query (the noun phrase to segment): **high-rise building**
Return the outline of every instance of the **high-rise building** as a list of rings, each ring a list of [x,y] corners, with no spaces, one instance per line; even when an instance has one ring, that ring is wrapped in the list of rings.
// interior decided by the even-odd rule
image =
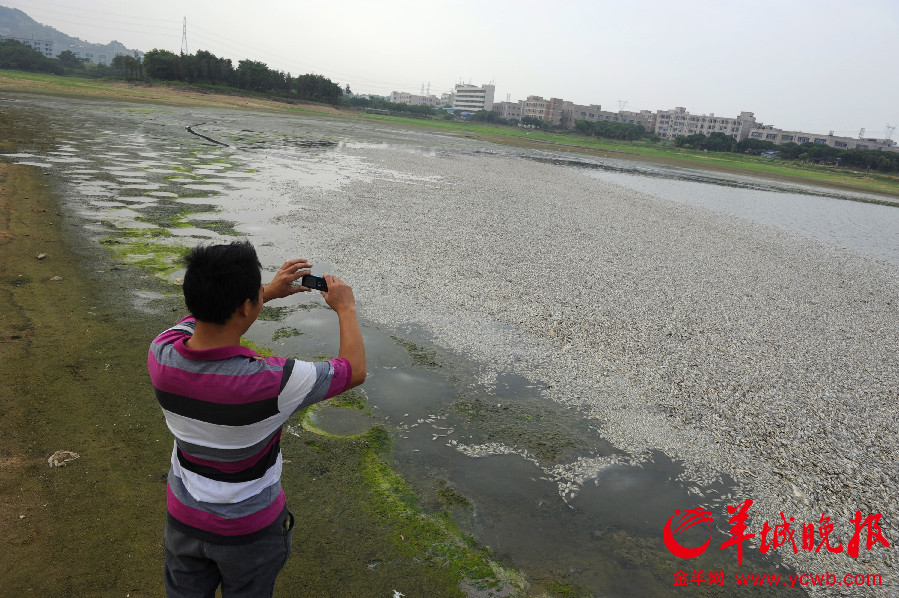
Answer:
[[[472,112],[476,112],[480,110],[492,110],[494,101],[494,96],[495,86],[491,84],[476,86],[468,84],[457,84],[455,87],[452,107],[455,110],[460,110]]]

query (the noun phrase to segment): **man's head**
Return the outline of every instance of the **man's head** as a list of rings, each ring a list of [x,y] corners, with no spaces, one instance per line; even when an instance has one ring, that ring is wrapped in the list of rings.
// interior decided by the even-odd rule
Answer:
[[[248,241],[242,241],[224,245],[199,246],[190,251],[184,258],[187,268],[183,284],[183,290],[187,308],[197,320],[217,324],[224,324],[236,310],[248,300],[255,306],[260,299],[261,275],[261,266],[254,248]]]

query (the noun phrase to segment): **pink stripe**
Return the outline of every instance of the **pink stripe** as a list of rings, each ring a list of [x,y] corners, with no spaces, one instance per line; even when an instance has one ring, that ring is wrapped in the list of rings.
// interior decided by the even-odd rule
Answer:
[[[233,473],[242,471],[254,465],[262,458],[267,455],[275,443],[279,441],[281,437],[281,430],[273,437],[273,439],[260,452],[253,456],[244,460],[239,461],[227,462],[214,461],[203,459],[190,455],[179,450],[179,454],[186,460],[199,465],[208,466],[224,473]]]
[[[334,371],[325,399],[333,397],[340,394],[348,389],[352,374],[351,366],[348,360],[341,358],[329,359],[329,362],[332,366]]]
[[[247,357],[253,359],[263,359],[260,355],[248,348],[240,346],[227,346],[204,350],[193,350],[184,343],[189,340],[191,335],[187,334],[181,339],[176,340],[173,346],[181,355],[189,359],[197,361],[211,361],[227,359],[232,357],[241,356]]]
[[[160,364],[150,356],[148,366],[153,384],[161,391],[219,404],[245,404],[259,400],[270,399],[278,396],[282,378],[282,371],[266,370],[246,375],[200,374],[187,372],[178,368]]]
[[[267,507],[253,514],[233,519],[228,519],[186,506],[178,500],[167,485],[167,505],[169,513],[178,520],[187,525],[209,532],[225,536],[232,536],[248,534],[258,531],[273,523],[286,504],[283,488],[273,503]]]

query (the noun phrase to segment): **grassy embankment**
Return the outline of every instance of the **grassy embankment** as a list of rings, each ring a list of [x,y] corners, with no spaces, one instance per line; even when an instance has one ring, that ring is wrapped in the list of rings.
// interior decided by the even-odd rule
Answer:
[[[148,383],[145,363],[149,339],[176,319],[184,308],[175,288],[148,272],[160,273],[167,256],[158,264],[126,265],[66,224],[53,193],[52,180],[35,167],[0,164],[0,409],[3,432],[0,439],[0,596],[162,596],[161,537],[165,514],[165,479],[172,443]],[[286,456],[284,485],[298,522],[294,539],[295,552],[277,583],[282,595],[391,595],[394,589],[410,596],[460,596],[462,579],[483,580],[484,587],[524,586],[520,577],[499,567],[484,550],[458,532],[445,511],[426,516],[409,486],[386,465],[390,437],[381,428],[351,439],[334,437],[294,424],[281,442]],[[145,314],[132,308],[131,290],[137,286],[169,294],[159,311]],[[81,457],[61,468],[48,467],[47,458],[57,450],[76,451]],[[13,128],[0,143],[0,152],[15,151],[21,132]]]
[[[236,95],[223,89],[162,85],[145,85],[103,80],[35,74],[12,71],[0,71],[0,90],[159,103],[174,105],[194,105],[280,111],[290,113],[314,112],[340,117],[385,121],[401,125],[423,128],[508,145],[638,160],[759,177],[842,190],[874,193],[899,199],[899,175],[857,171],[807,164],[782,162],[749,155],[695,151],[673,147],[670,143],[626,142],[585,137],[572,134],[542,132],[482,124],[364,114],[357,111],[316,104],[284,104],[259,95],[246,94]]]

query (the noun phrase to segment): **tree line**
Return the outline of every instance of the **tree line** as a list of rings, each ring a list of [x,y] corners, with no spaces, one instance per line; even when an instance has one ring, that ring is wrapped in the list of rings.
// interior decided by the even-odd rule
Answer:
[[[765,151],[773,150],[777,152],[776,157],[783,160],[794,160],[824,164],[830,164],[846,167],[875,170],[882,172],[892,172],[899,171],[899,152],[853,149],[842,149],[829,146],[825,144],[808,142],[801,144],[790,142],[778,145],[770,141],[749,138],[739,141],[724,133],[714,132],[707,136],[700,134],[675,137],[674,146],[692,149],[719,152],[734,152],[758,155]]]
[[[0,42],[0,68],[14,70],[22,70],[32,72],[41,72],[53,74],[64,74],[64,67],[58,60],[49,58],[29,45],[15,40],[7,39]]]
[[[622,122],[606,121],[596,121],[576,120],[574,130],[578,133],[587,136],[593,136],[603,138],[631,141],[639,140],[645,138],[647,134],[646,128],[640,125]]]
[[[321,75],[307,74],[294,77],[287,73],[271,69],[264,63],[251,60],[241,60],[235,69],[230,59],[219,58],[207,51],[199,51],[195,54],[176,54],[170,51],[155,49],[145,54],[143,62],[131,56],[117,54],[108,65],[96,65],[68,50],[64,51],[56,58],[50,58],[25,43],[8,39],[0,42],[0,68],[61,75],[72,74],[95,77],[118,76],[134,79],[153,79],[228,87],[309,101],[339,104],[345,91],[336,83]]]
[[[94,65],[89,59],[81,58],[69,50],[62,51],[56,59],[48,57],[28,44],[15,40],[7,39],[0,42],[0,68],[53,74],[57,75],[74,74],[97,77],[118,76],[137,78],[143,77],[142,66],[141,62],[132,56],[122,55],[116,55],[109,65]]]
[[[413,105],[391,102],[383,98],[377,97],[370,97],[354,96],[347,94],[348,97],[344,98],[343,104],[357,108],[375,110],[385,112],[391,114],[430,118],[436,114],[435,108],[425,105]]]
[[[294,77],[287,73],[269,68],[265,63],[247,59],[239,61],[236,69],[230,59],[220,58],[209,52],[201,50],[193,54],[178,54],[165,50],[153,49],[144,55],[143,66],[147,76],[154,79],[228,87],[309,101],[338,104],[344,92],[338,84],[321,75],[307,74]]]

